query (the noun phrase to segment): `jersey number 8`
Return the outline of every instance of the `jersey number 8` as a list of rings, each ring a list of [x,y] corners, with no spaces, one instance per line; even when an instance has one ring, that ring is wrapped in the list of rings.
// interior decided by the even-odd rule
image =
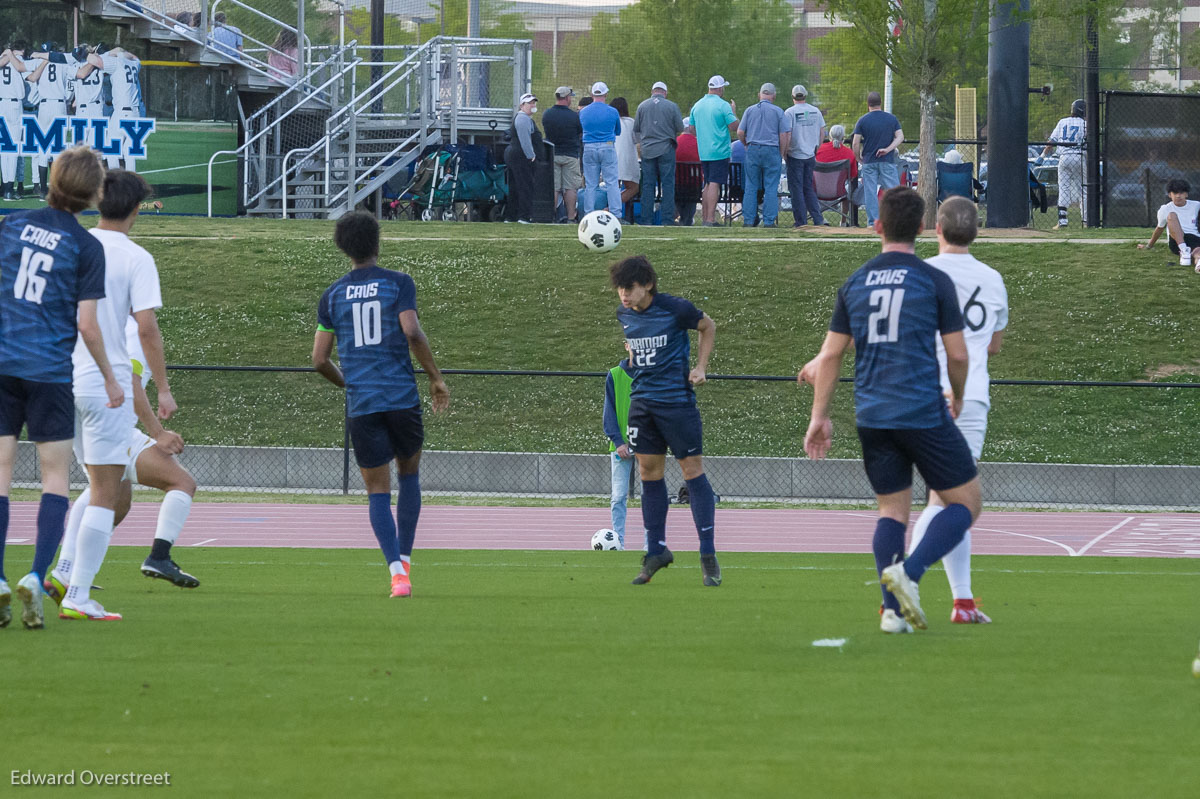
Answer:
[[[37,273],[42,271],[49,272],[53,264],[53,257],[45,253],[39,252],[27,247],[22,250],[21,264],[14,285],[14,297],[41,305],[44,290],[47,282],[46,278]]]
[[[354,328],[354,343],[355,347],[380,344],[382,340],[382,317],[381,304],[378,300],[361,303],[352,303],[352,309]]]

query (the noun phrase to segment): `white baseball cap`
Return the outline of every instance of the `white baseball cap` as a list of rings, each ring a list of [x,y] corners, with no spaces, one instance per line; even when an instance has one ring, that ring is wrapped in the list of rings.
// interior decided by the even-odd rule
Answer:
[[[523,104],[527,103],[536,102],[537,100],[536,96],[530,93],[525,93],[520,97],[519,104]]]
[[[652,87],[652,91],[655,90],[660,89],[665,92],[669,91],[667,85],[662,81],[656,81]]]
[[[602,81],[596,81],[591,88],[591,95],[596,96],[607,95],[609,91],[609,87]]]
[[[806,87],[801,84],[797,84],[792,87],[792,97],[807,97],[807,91]]]
[[[708,88],[722,88],[731,84],[720,75],[714,75],[708,80]]]

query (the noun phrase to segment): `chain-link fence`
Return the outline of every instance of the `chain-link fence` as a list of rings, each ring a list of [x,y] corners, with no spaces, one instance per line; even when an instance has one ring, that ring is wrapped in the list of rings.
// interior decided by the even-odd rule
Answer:
[[[1046,508],[1200,509],[1200,455],[1189,436],[1200,422],[1195,384],[1095,383],[1052,381],[994,381],[992,410],[981,471],[987,503],[996,506]],[[426,414],[422,482],[429,495],[456,497],[602,498],[610,495],[608,442],[601,429],[605,374],[447,370],[453,405],[447,414]],[[255,493],[360,494],[364,489],[346,436],[344,396],[305,368],[249,367],[172,367],[173,390],[184,408],[170,424],[189,442],[181,459],[205,489]],[[724,501],[824,504],[865,504],[873,498],[861,466],[854,428],[852,386],[842,384],[834,403],[835,445],[828,462],[808,461],[801,452],[812,394],[789,377],[715,376],[696,393],[704,422],[706,472]],[[17,484],[33,484],[37,474],[32,445],[23,445],[14,476]],[[675,462],[668,458],[667,480],[673,494],[683,482]],[[918,477],[914,493],[924,492]]]

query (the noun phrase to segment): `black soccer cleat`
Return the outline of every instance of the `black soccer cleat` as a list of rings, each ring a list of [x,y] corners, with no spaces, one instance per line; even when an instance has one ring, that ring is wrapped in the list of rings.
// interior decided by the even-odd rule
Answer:
[[[180,588],[194,588],[199,586],[199,580],[192,575],[185,572],[170,558],[157,559],[153,558],[147,558],[141,568],[142,574],[148,577],[167,580]]]
[[[670,566],[674,559],[673,555],[669,549],[664,548],[663,552],[659,554],[653,555],[648,554],[643,556],[642,567],[641,572],[636,576],[632,582],[633,585],[641,585],[649,583],[654,574],[659,570]]]
[[[715,554],[713,555],[702,555],[700,559],[703,576],[703,585],[710,587],[720,586],[722,581],[721,571]]]

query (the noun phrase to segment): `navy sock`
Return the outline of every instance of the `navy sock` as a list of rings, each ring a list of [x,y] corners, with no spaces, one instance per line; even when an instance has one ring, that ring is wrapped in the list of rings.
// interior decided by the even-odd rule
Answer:
[[[878,574],[882,573],[883,569],[903,559],[904,553],[906,526],[898,521],[890,518],[880,518],[877,522],[873,542],[873,548]],[[900,608],[898,600],[885,588],[881,586],[884,607],[899,612]]]
[[[9,523],[9,499],[6,495],[0,498],[0,580],[6,580],[4,569],[4,555],[6,539]]]
[[[398,561],[400,557],[396,526],[391,514],[391,494],[387,493],[373,493],[369,495],[369,514],[371,525],[387,563]]]
[[[642,509],[643,521],[647,534],[648,554],[653,555],[661,554],[665,548],[665,530],[666,520],[669,503],[665,479],[657,480],[644,480],[642,486]]]
[[[905,562],[905,571],[912,580],[919,581],[929,567],[940,560],[962,540],[965,533],[970,527],[972,520],[970,511],[963,504],[951,504],[936,516],[919,544]]]
[[[31,570],[41,580],[52,563],[65,531],[65,523],[69,502],[68,497],[54,494],[42,493],[37,520],[37,534],[33,564]]]
[[[399,475],[399,484],[398,500],[396,510],[400,555],[410,557],[414,546],[415,534],[421,508],[421,498],[419,473],[414,473],[410,475]]]
[[[706,476],[703,472],[700,476],[686,481],[689,492],[689,503],[698,534],[699,540],[699,551],[701,555],[708,555],[715,554],[714,533],[714,494]]]

